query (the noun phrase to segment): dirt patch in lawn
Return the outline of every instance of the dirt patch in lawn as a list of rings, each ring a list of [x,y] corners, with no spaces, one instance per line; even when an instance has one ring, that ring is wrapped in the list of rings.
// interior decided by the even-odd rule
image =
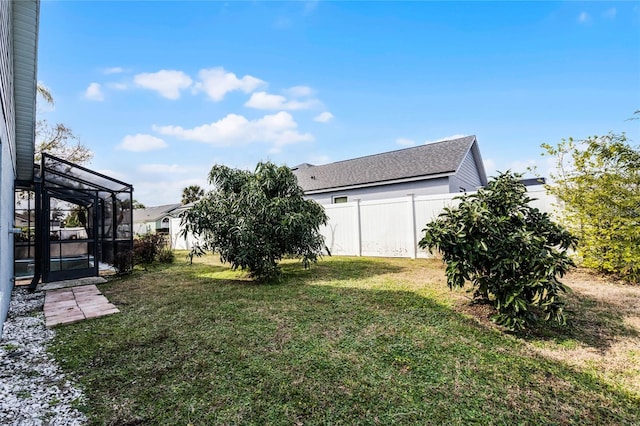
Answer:
[[[560,361],[584,371],[589,371],[613,383],[622,384],[640,397],[640,286],[633,285],[582,269],[577,269],[564,277],[563,282],[571,288],[571,292],[565,295],[567,326],[545,324],[515,336],[525,342],[527,348],[545,357]],[[490,305],[472,303],[468,293],[452,292],[455,302],[455,309],[473,318],[481,325],[490,328],[501,329],[490,321],[490,317],[494,310]]]

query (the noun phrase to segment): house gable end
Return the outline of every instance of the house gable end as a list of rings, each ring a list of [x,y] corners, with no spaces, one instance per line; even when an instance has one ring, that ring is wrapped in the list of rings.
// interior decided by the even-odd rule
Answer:
[[[465,191],[474,191],[480,187],[485,186],[487,182],[486,175],[476,140],[470,147],[452,178],[450,192]]]

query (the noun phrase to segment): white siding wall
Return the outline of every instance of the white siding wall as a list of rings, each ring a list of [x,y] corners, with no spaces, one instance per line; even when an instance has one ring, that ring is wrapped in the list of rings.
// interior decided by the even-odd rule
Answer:
[[[450,192],[452,193],[461,192],[460,188],[464,188],[465,191],[469,192],[477,190],[482,185],[474,157],[473,156],[472,151],[469,151],[455,174],[450,181]]]
[[[14,257],[13,244],[13,236],[10,232],[13,227],[14,183],[16,170],[13,97],[13,59],[11,24],[11,10],[12,2],[3,0],[0,4],[0,140],[0,277],[0,338],[2,334],[2,326],[8,311],[13,285],[13,261]]]
[[[443,193],[449,193],[449,177],[412,182],[408,182],[354,189],[306,195],[305,198],[312,199],[323,205],[332,204],[333,197],[338,196],[347,196],[349,201],[354,201],[358,199],[361,201],[367,201],[403,197],[409,194],[413,194],[417,196],[424,195],[431,195]]]

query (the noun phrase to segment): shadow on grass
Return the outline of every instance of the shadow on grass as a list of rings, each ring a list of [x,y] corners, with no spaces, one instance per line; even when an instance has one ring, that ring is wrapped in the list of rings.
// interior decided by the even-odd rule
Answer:
[[[350,257],[337,256],[325,257],[308,269],[304,268],[299,260],[285,259],[280,264],[282,275],[274,281],[259,283],[249,278],[247,273],[240,270],[234,271],[227,265],[222,265],[216,262],[212,263],[210,257],[196,258],[192,265],[178,261],[172,265],[161,265],[148,272],[165,274],[182,275],[193,282],[246,287],[275,286],[303,286],[319,282],[363,281],[378,276],[403,272],[408,268],[402,265],[402,260],[382,258]],[[601,351],[606,351],[617,339],[638,337],[640,333],[637,329],[625,324],[625,316],[620,311],[618,305],[575,292],[565,295],[567,324],[563,325],[542,321],[523,332],[512,333],[517,337],[529,341],[550,341],[562,346],[571,346],[577,342]],[[494,312],[489,306],[479,306],[471,304],[461,310],[466,313],[479,318],[488,327],[486,318]]]
[[[571,293],[566,296],[565,315],[567,319],[567,325],[560,325],[552,323],[541,323],[536,327],[517,335],[527,340],[549,340],[561,345],[569,345],[575,341],[604,352],[610,348],[615,341],[624,338],[634,338],[640,336],[640,332],[635,328],[625,324],[625,315],[621,313],[618,305],[582,294]]]
[[[320,281],[331,281],[362,280],[385,274],[402,272],[404,268],[394,264],[383,258],[325,257],[306,269],[299,260],[287,259],[278,264],[282,274],[277,278],[270,281],[258,282],[250,278],[246,272],[239,269],[234,271],[227,265],[197,264],[194,259],[194,264],[189,266],[191,270],[185,269],[186,273],[195,278],[202,280],[209,280],[220,283],[250,286],[305,284]]]
[[[366,279],[381,275],[401,272],[406,268],[393,264],[389,259],[381,258],[347,257],[333,257],[329,258],[325,257],[316,264],[312,264],[310,268],[305,269],[300,262],[290,262],[282,264],[282,274],[281,281],[285,283],[298,283],[303,284],[318,281],[333,281],[356,280]]]
[[[147,281],[132,308],[110,317],[59,328],[53,350],[66,369],[72,368],[87,390],[89,413],[93,424],[124,424],[137,421],[146,424],[297,424],[425,424],[468,423],[491,424],[635,424],[640,418],[637,399],[588,374],[524,350],[521,343],[480,326],[473,320],[434,300],[409,291],[327,286],[255,286],[250,289],[234,285],[187,285],[184,291],[176,285],[170,295],[157,280],[174,278],[158,276]],[[333,268],[352,267],[371,277],[381,270],[394,271],[401,269],[383,260],[347,259]],[[308,283],[314,276],[295,275],[290,280]],[[364,278],[348,272],[342,279]]]

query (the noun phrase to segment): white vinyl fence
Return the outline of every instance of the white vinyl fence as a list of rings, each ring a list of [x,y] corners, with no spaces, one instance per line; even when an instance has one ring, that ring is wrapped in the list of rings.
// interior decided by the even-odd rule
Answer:
[[[325,242],[332,255],[338,255],[423,258],[429,254],[416,245],[423,237],[422,231],[427,223],[433,220],[447,207],[455,206],[460,201],[453,198],[462,194],[444,194],[429,196],[412,196],[372,201],[357,201],[341,204],[324,205],[325,210],[329,218],[328,224],[320,229],[325,238]],[[553,213],[555,199],[547,194],[543,187],[535,187],[528,192],[530,197],[536,199],[530,204],[544,212]]]
[[[183,228],[180,223],[181,223],[181,218],[171,218],[169,224],[169,229],[171,248],[178,250],[191,250],[193,246],[199,243],[199,239],[189,232],[186,236],[182,235]]]
[[[418,248],[417,244],[423,237],[422,229],[442,212],[443,208],[455,205],[460,201],[453,199],[462,194],[444,194],[428,196],[417,196],[409,195],[405,197],[371,201],[357,201],[340,204],[324,205],[325,210],[329,218],[329,223],[320,230],[332,255],[423,258],[428,257],[428,253]],[[192,235],[180,236],[181,229],[179,217],[170,220],[171,245],[173,249],[190,250],[199,240]],[[541,185],[529,189],[529,197],[536,199],[530,204],[544,212],[553,213],[555,198],[547,194]]]

